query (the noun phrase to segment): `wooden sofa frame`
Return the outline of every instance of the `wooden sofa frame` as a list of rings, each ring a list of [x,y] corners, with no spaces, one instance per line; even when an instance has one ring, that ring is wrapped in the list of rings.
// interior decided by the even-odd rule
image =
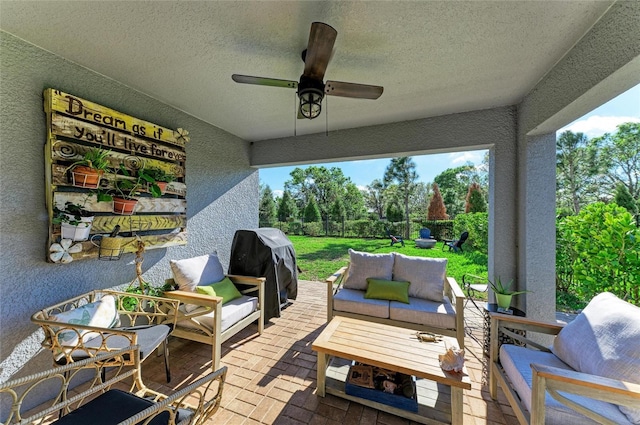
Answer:
[[[221,333],[222,303],[223,299],[219,297],[214,297],[197,293],[178,290],[165,292],[164,297],[177,300],[182,303],[196,305],[205,309],[199,308],[190,313],[177,310],[173,311],[177,319],[172,336],[212,345],[212,367],[215,371],[220,367],[221,349],[221,344],[257,320],[258,324],[258,334],[262,335],[264,328],[264,287],[266,279],[261,277],[253,277],[234,275],[227,275],[244,296],[254,294],[258,299],[258,309]],[[215,324],[213,330],[199,324],[195,319],[201,316],[209,314],[212,310],[214,312]],[[189,321],[193,327],[180,326],[180,321]],[[167,283],[174,285],[174,279],[168,279]]]
[[[428,325],[424,325],[375,317],[353,313],[338,311],[333,310],[333,297],[338,292],[347,273],[349,266],[344,266],[326,280],[327,288],[327,322],[330,322],[334,315],[337,315],[396,326],[415,330],[435,333],[456,338],[460,348],[464,348],[464,339],[465,335],[464,326],[464,311],[465,295],[454,278],[446,277],[444,284],[444,293],[451,301],[456,313],[456,317],[455,321],[456,325],[456,329],[445,329]]]
[[[191,416],[187,422],[180,418],[180,425],[202,425],[219,409],[226,373],[226,367],[210,373],[172,394],[168,395],[147,388],[142,381],[140,370],[139,349],[136,345],[119,350],[99,354],[94,357],[89,358],[0,384],[0,395],[8,397],[11,401],[11,409],[6,420],[5,424],[44,424],[65,416],[112,388],[122,390],[141,398],[145,398],[153,402],[151,406],[120,423],[119,425],[148,424],[161,413],[168,417],[167,425],[176,425],[176,409],[186,409],[191,411]],[[54,398],[33,408],[26,406],[30,394],[37,393],[39,388],[45,389],[54,394]],[[133,359],[132,367],[125,366],[125,359]],[[78,378],[86,380],[74,388],[75,383],[82,382]],[[52,384],[55,391],[51,392]]]
[[[498,385],[503,391],[521,425],[541,425],[545,424],[545,393],[548,392],[553,398],[580,413],[600,423],[614,425],[610,420],[583,406],[573,403],[558,392],[574,394],[619,405],[634,406],[640,405],[640,385],[589,374],[532,363],[532,389],[531,412],[527,411],[520,398],[511,386],[510,381],[499,361],[499,332],[510,337],[515,341],[526,344],[527,348],[550,352],[548,348],[527,337],[530,333],[557,335],[563,327],[563,324],[538,321],[526,318],[495,313],[491,313],[490,370],[490,394],[493,400],[497,399]],[[522,336],[513,330],[524,330],[528,335]]]

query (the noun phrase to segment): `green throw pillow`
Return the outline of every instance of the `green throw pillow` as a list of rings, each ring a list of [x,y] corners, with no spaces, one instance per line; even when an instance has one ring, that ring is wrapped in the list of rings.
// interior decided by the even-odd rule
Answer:
[[[201,294],[212,296],[223,297],[223,304],[233,300],[241,297],[242,295],[235,286],[231,280],[226,276],[222,281],[218,282],[208,285],[202,285],[196,287],[197,292]]]
[[[409,289],[410,282],[406,281],[394,281],[371,278],[367,279],[368,286],[365,294],[365,298],[370,299],[378,299],[403,302],[409,304],[408,287]]]

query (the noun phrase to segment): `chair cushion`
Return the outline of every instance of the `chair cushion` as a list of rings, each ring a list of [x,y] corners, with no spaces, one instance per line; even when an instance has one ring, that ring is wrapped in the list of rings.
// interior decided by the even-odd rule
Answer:
[[[133,394],[117,389],[111,389],[54,422],[54,424],[63,425],[112,425],[121,422],[154,405],[154,402],[138,397]],[[170,416],[168,412],[162,412],[150,422],[150,425],[155,425],[168,424]],[[180,420],[186,419],[183,416],[184,410],[177,411],[176,423]]]
[[[377,299],[403,302],[409,304],[409,299],[408,294],[409,282],[393,281],[371,278],[367,279],[368,286],[365,295],[365,299]]]
[[[223,297],[223,305],[232,300],[242,297],[242,293],[238,290],[232,281],[226,276],[222,281],[214,283],[210,285],[200,285],[196,287],[197,292],[201,294],[212,296]]]
[[[257,310],[258,306],[258,298],[244,295],[239,298],[233,300],[223,305],[221,309],[222,313],[221,322],[221,332],[225,331],[238,322]],[[192,319],[212,332],[215,324],[214,311],[195,317]],[[188,320],[179,321],[177,326],[189,328],[198,328]],[[195,309],[192,314],[196,313]],[[182,305],[180,308],[184,308]]]
[[[342,288],[334,297],[334,311],[352,313],[375,317],[389,319],[389,300],[369,299],[365,298],[365,291]]]
[[[580,314],[570,323],[564,327],[554,340],[552,352],[563,361],[578,371],[633,383],[640,384],[640,328],[640,308],[618,298],[612,293],[605,292],[594,297]],[[624,412],[632,423],[640,425],[640,408],[632,408],[621,406],[620,410]]]
[[[132,327],[125,327],[119,329],[135,331],[137,335],[137,343],[140,348],[140,352],[141,360],[146,359],[162,342],[166,340],[169,334],[172,330],[172,326],[162,324],[160,325],[147,325]],[[109,335],[106,339],[108,348],[112,350],[129,347],[130,343],[129,339],[118,335]],[[99,348],[103,341],[103,337],[98,336],[85,342],[84,345],[89,348]],[[89,357],[85,350],[75,350],[71,352],[71,357],[76,361]],[[58,358],[58,364],[66,364],[66,357]]]
[[[447,329],[455,329],[455,311],[447,296],[441,302],[437,302],[420,298],[409,297],[409,304],[391,301],[389,315],[390,319],[411,323],[433,326],[438,328]]]
[[[225,276],[225,274],[216,252],[211,254],[180,260],[171,260],[170,264],[174,277],[175,282],[178,284],[180,290],[191,292],[195,292],[197,285],[208,285],[222,280]]]
[[[49,315],[49,319],[56,322],[84,325],[105,328],[109,328],[120,325],[119,316],[117,309],[115,297],[111,295],[106,295],[98,300],[64,312]],[[77,331],[71,330],[58,332],[58,341],[63,345],[72,347],[78,345],[80,335],[85,341],[95,337],[98,333],[78,329]]]
[[[355,251],[349,248],[350,262],[348,273],[343,284],[344,288],[357,290],[366,291],[367,287],[367,278],[372,278],[390,280],[392,279],[392,273],[394,258],[394,253],[384,254],[373,254]]]
[[[396,253],[393,266],[393,280],[408,281],[412,284],[409,287],[409,296],[439,302],[443,300],[444,281],[446,273],[447,259],[439,258],[429,258],[408,256]]]
[[[531,398],[532,376],[531,363],[535,363],[568,370],[573,370],[570,366],[558,359],[554,354],[503,343],[500,349],[500,361],[514,388],[522,400],[527,410],[531,412]],[[598,423],[553,399],[547,392],[545,399],[545,424],[550,425],[590,425]],[[630,423],[615,405],[601,401],[579,396],[562,393],[568,398],[577,403],[594,410],[618,424],[626,424]]]

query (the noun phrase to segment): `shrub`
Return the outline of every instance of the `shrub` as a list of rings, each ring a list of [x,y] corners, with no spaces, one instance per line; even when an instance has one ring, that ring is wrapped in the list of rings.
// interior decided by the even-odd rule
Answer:
[[[488,213],[479,212],[477,213],[457,214],[454,220],[454,229],[455,238],[459,237],[461,233],[465,231],[469,232],[469,236],[463,248],[468,248],[488,254]]]
[[[320,222],[312,222],[310,223],[304,223],[303,226],[304,234],[310,236],[320,236],[324,234],[323,224]]]

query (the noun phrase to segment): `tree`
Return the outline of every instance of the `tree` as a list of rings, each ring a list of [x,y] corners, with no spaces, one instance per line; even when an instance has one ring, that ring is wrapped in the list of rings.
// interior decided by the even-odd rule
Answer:
[[[400,195],[403,201],[406,225],[405,230],[405,237],[409,239],[410,223],[410,217],[409,202],[415,188],[415,183],[418,177],[418,176],[415,170],[416,166],[411,157],[400,157],[392,159],[385,172],[384,180],[387,185],[393,182],[397,183]]]
[[[614,201],[617,205],[622,207],[626,209],[629,213],[637,219],[638,209],[636,202],[631,195],[626,185],[622,183],[617,184],[615,194]]]
[[[265,186],[261,185],[260,190],[261,194],[260,198],[259,211],[259,220],[261,224],[266,224],[267,226],[271,226],[274,224],[276,217],[276,205],[274,200],[272,191],[268,185]]]
[[[310,166],[304,169],[300,168],[295,168],[290,174],[292,178],[285,183],[285,189],[290,191],[292,196],[296,201],[297,206],[301,209],[305,208],[308,203],[313,194],[322,218],[326,218],[335,199],[345,194],[345,187],[347,183],[350,183],[350,179],[345,176],[340,168],[334,167],[328,169],[323,166]]]
[[[640,199],[640,122],[629,122],[618,125],[616,133],[612,134],[607,133],[601,137],[593,139],[593,144],[600,148],[600,162],[603,166],[605,172],[604,176],[611,185],[611,193],[619,182],[625,184],[632,197],[637,201]]]
[[[417,215],[422,218],[426,218],[431,195],[431,186],[429,183],[421,182],[416,183],[414,193],[410,201],[410,209],[414,217]]]
[[[437,183],[448,214],[453,217],[456,215],[464,212],[465,205],[464,200],[468,191],[468,188],[471,183],[480,181],[480,177],[473,164],[469,163],[459,167],[448,169],[444,171],[434,178],[434,183]]]
[[[466,198],[465,213],[487,212],[487,205],[479,183],[473,182],[469,187],[468,192]]]
[[[383,218],[385,213],[384,208],[384,198],[385,186],[383,182],[377,179],[375,179],[371,184],[367,186],[366,190],[367,190],[365,198],[366,206],[377,213],[379,219]]]
[[[570,131],[565,131],[558,137],[556,142],[557,196],[556,203],[558,208],[562,209],[569,208],[574,214],[578,214],[582,208],[588,204],[596,201],[598,197],[597,172],[595,149],[588,147],[588,138],[582,133],[574,133]]]
[[[346,215],[346,212],[344,204],[340,198],[339,198],[334,201],[334,202],[331,209],[331,218],[335,221],[340,221],[344,219]]]
[[[278,206],[277,216],[279,221],[283,222],[288,220],[288,219],[296,217],[297,213],[297,208],[295,202],[291,196],[290,192],[287,190],[285,190],[282,197],[279,199]]]
[[[402,221],[403,217],[403,212],[402,210],[397,203],[389,203],[387,206],[386,211],[386,215],[387,221],[392,222],[397,222]]]
[[[304,219],[305,223],[317,222],[321,222],[321,214],[317,203],[314,196],[311,195],[304,210]]]
[[[428,220],[445,220],[449,219],[445,205],[437,183],[433,183],[433,194],[430,201],[428,209]]]
[[[363,193],[353,182],[346,182],[344,189],[344,193],[342,197],[337,199],[342,198],[345,211],[345,218],[352,220],[356,220],[360,219],[366,215],[365,198]]]

